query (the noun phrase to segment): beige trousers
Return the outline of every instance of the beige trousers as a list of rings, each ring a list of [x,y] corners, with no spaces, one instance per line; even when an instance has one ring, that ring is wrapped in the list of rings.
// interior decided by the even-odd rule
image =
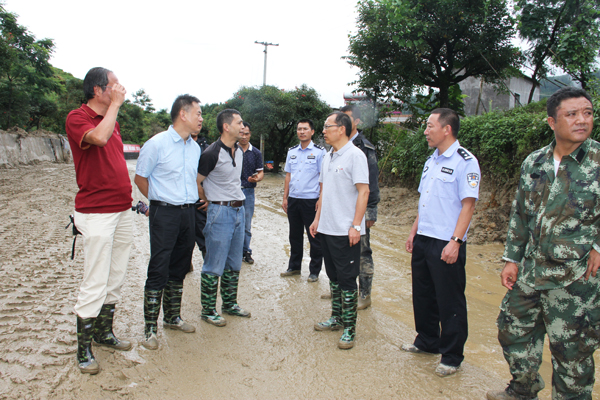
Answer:
[[[83,236],[84,256],[84,273],[78,296],[77,302],[74,308],[78,316],[82,318],[97,318],[103,304],[116,304],[121,298],[120,290],[125,279],[128,260],[133,240],[133,213],[129,210],[117,213],[74,213],[75,224]]]

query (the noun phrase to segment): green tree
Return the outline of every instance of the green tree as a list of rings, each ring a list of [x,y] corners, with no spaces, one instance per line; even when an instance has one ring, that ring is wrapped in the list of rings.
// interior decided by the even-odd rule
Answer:
[[[537,84],[547,77],[550,70],[549,61],[562,68],[586,87],[591,75],[600,46],[599,25],[600,12],[598,8],[597,0],[517,0],[514,7],[517,12],[519,36],[529,43],[529,47],[525,52],[526,59],[532,71],[530,77]],[[528,103],[532,102],[536,84],[530,91]]]
[[[6,129],[16,124],[26,128],[33,123],[40,124],[42,118],[52,114],[57,110],[45,96],[52,92],[61,92],[61,87],[57,79],[55,79],[49,59],[54,49],[54,42],[50,39],[37,40],[24,26],[17,24],[17,14],[6,11],[0,2],[0,108],[2,115],[0,126]]]
[[[133,99],[133,104],[137,105],[143,109],[147,112],[154,112],[155,110],[151,99],[148,94],[147,95],[145,91],[142,87],[142,89],[140,89],[132,95]]]
[[[520,53],[510,43],[515,25],[503,0],[367,0],[358,4],[357,33],[350,38],[348,62],[359,69],[358,87],[374,98],[385,98],[408,102],[412,95],[427,87],[438,89],[438,106],[450,107],[451,89],[469,77],[482,77],[489,82],[495,82],[505,77],[509,67],[515,65]]]
[[[258,145],[261,133],[264,137],[265,149],[264,159],[274,160],[274,172],[278,172],[280,163],[285,161],[288,148],[297,142],[296,135],[296,127],[297,121],[303,118],[311,118],[315,123],[315,132],[321,132],[325,118],[331,112],[331,108],[319,98],[318,94],[315,90],[304,85],[291,91],[286,91],[273,86],[266,85],[259,88],[249,87],[243,87],[230,99],[224,104],[211,110],[216,115],[221,109],[232,108],[240,111],[244,119],[252,125],[252,141]]]

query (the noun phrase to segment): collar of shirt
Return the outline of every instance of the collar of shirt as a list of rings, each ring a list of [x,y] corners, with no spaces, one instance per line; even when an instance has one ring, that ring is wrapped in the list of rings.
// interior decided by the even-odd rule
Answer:
[[[454,142],[441,156],[448,158],[452,157],[452,156],[460,146],[459,142],[460,141],[456,140]],[[437,147],[433,154],[433,159],[440,157],[439,153],[439,149],[438,151]]]
[[[355,135],[351,137],[350,141],[352,142],[357,138],[360,133],[357,129],[357,131]]]
[[[168,132],[170,137],[172,138],[174,142],[183,141],[183,139],[179,134],[174,128],[173,125],[170,125],[167,131]],[[189,134],[188,138],[185,143],[189,143],[193,141],[191,134],[190,136]]]
[[[572,158],[579,164],[581,164],[589,150],[590,146],[590,139],[588,138],[575,150],[568,156]],[[547,146],[547,151],[542,153],[533,163],[543,163],[549,161],[553,162],[554,158],[553,154],[556,144],[556,140],[553,140],[551,144]]]
[[[334,148],[332,147],[330,150],[330,155],[332,159],[334,155],[337,155],[339,157],[343,155],[348,149],[354,146],[354,145],[350,139],[346,145],[345,145],[340,149],[336,152],[334,152]]]
[[[240,148],[244,154],[245,153],[248,151],[252,152],[253,148],[252,144],[250,143],[249,142],[249,146],[247,150],[244,150],[239,144],[239,142],[236,142],[236,146]]]
[[[231,158],[232,158],[234,167],[236,166],[235,160],[235,156],[234,155],[236,150],[241,148],[236,141],[234,145],[235,152],[232,154],[232,148],[226,146],[222,141],[220,137],[217,141],[218,145],[228,153]]]
[[[104,117],[98,114],[91,108],[86,104],[82,104],[81,107],[81,108],[84,112],[90,116],[90,118],[94,118],[98,117],[102,118]]]
[[[314,144],[312,140],[310,142],[305,149],[303,149],[301,143],[299,144],[299,148],[297,148],[301,151],[308,150],[310,149],[311,151],[314,147]]]

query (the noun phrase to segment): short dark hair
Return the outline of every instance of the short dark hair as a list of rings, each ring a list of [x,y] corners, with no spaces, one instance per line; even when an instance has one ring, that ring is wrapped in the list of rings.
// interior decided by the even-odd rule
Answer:
[[[333,115],[336,115],[335,122],[337,125],[345,127],[345,131],[347,136],[350,137],[352,133],[352,121],[348,115],[342,112],[338,111],[339,112],[334,112],[328,115],[327,119],[328,118]]]
[[[250,132],[252,128],[251,129],[251,124],[249,122],[243,121],[243,125],[249,129]]]
[[[360,109],[357,105],[351,104],[345,106],[340,109],[341,112],[348,112],[348,111],[352,113],[352,118],[355,119],[361,119],[361,113]]]
[[[94,89],[97,86],[101,88],[103,92],[108,84],[108,73],[113,72],[105,68],[99,67],[94,67],[88,71],[84,79],[83,84],[83,88],[84,94],[86,101],[94,98],[95,94]]]
[[[452,132],[453,137],[456,139],[460,128],[460,119],[458,115],[454,110],[447,108],[435,108],[430,114],[439,114],[438,120],[441,126],[444,127],[450,125]]]
[[[196,103],[200,104],[200,100],[194,96],[187,94],[179,95],[175,100],[173,104],[171,110],[171,114],[170,112],[172,122],[175,122],[182,108],[187,111],[192,104]]]
[[[591,96],[583,89],[574,87],[565,87],[560,89],[550,96],[547,101],[547,115],[552,118],[556,119],[557,111],[560,105],[563,100],[567,100],[573,98],[579,98],[583,97],[585,98],[593,104]]]
[[[311,130],[314,130],[314,124],[312,120],[307,118],[303,118],[298,121],[297,125],[301,123],[308,123],[310,127]]]
[[[226,109],[222,111],[217,115],[217,118],[216,120],[218,132],[222,134],[223,132],[223,126],[225,123],[230,124],[233,120],[235,114],[242,116],[240,112],[234,109]]]

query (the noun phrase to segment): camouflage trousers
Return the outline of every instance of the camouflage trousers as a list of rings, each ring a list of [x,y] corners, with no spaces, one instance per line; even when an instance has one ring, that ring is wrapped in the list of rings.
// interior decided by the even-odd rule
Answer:
[[[371,292],[372,280],[374,272],[374,266],[371,247],[370,246],[370,229],[367,227],[365,235],[361,235],[361,241],[360,268],[359,281],[360,295],[364,297],[370,295]]]
[[[548,290],[536,290],[518,281],[512,289],[508,291],[502,302],[497,322],[499,333],[498,338],[513,378],[508,386],[524,399],[536,397],[538,392],[544,388],[545,384],[538,372],[542,359],[544,336],[548,334],[552,360],[553,371],[552,380],[552,399],[591,399],[595,376],[593,354],[600,344],[600,274],[596,277],[590,277],[588,281],[581,279],[563,288]]]

